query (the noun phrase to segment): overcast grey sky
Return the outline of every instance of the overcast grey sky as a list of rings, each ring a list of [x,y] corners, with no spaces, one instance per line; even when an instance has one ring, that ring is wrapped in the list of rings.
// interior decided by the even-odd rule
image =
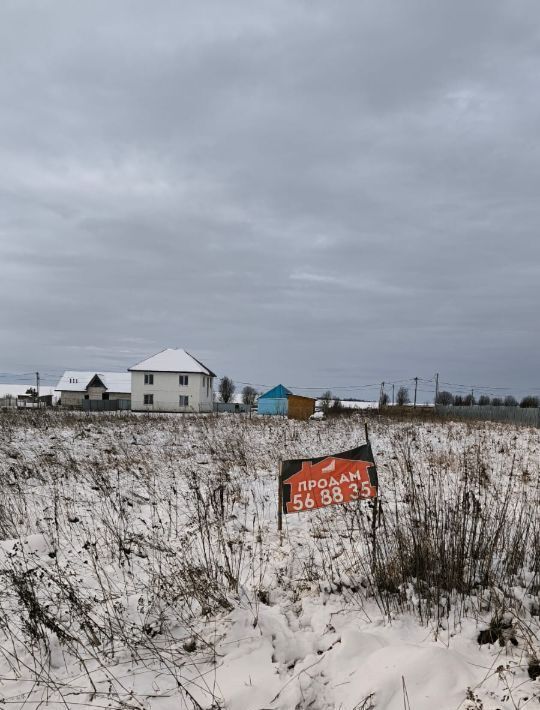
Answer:
[[[64,369],[122,369],[167,346],[185,347],[219,373],[255,383],[338,387],[441,373],[442,381],[538,388],[540,216],[540,6],[536,0],[423,0],[257,0],[86,1],[4,0],[0,6],[0,372],[56,371]]]

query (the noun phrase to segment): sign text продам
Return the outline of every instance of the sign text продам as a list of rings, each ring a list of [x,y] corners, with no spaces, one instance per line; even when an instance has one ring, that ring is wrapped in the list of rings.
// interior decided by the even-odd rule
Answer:
[[[377,472],[370,444],[367,444],[339,454],[311,459],[300,459],[283,461],[280,476],[280,494],[281,512],[284,514],[307,511],[335,504],[348,503],[359,500],[376,498],[378,489]]]

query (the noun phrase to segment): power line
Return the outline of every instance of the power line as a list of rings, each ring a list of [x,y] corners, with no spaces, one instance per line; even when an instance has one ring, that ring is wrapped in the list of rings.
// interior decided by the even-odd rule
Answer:
[[[287,386],[298,390],[321,390],[328,389],[332,390],[343,389],[360,389],[374,387],[379,387],[380,383],[373,383],[375,384],[357,385],[353,385],[329,386],[328,385],[322,386],[301,386],[288,384]],[[248,385],[256,387],[273,387],[274,385],[260,383],[246,382],[235,380],[233,381],[237,384]],[[217,378],[221,381],[224,378]]]
[[[473,389],[477,392],[485,394],[502,393],[525,393],[540,392],[540,387],[522,387],[469,384],[463,383],[454,383],[438,380],[439,392],[442,386],[454,388],[461,392],[469,393]],[[363,384],[311,386],[286,385],[292,389],[303,391],[357,391],[375,389],[380,388],[380,381],[367,384]],[[35,372],[22,372],[16,373],[0,372],[0,382],[7,384],[31,384],[35,382]],[[391,381],[385,381],[385,385],[390,387],[399,384],[408,383],[412,386],[416,386],[419,393],[430,394],[428,390],[418,387],[419,383],[426,385],[436,382],[436,378],[412,378],[399,379]],[[66,370],[49,370],[44,372],[40,371],[40,380],[58,380]],[[236,384],[270,389],[276,384],[257,383],[235,380]],[[217,378],[219,382],[224,378]]]
[[[540,388],[536,387],[522,387],[504,386],[506,387],[498,386],[489,386],[470,384],[463,384],[455,383],[441,382],[440,384],[456,388],[456,387],[468,392],[473,388],[476,390],[484,390],[489,392],[494,391],[515,391],[522,392],[539,391]]]
[[[343,385],[331,386],[327,385],[315,386],[301,386],[289,384],[285,386],[298,390],[312,390],[316,391],[327,390],[353,390],[380,387],[380,383],[370,383],[372,384],[354,385]],[[236,384],[249,385],[255,387],[274,387],[275,384],[247,382],[234,379],[233,380]],[[412,382],[415,378],[406,378],[408,379],[389,381],[384,381],[388,385],[406,382]],[[220,381],[224,378],[216,378]],[[429,380],[424,380],[422,381],[429,382]],[[418,377],[419,381],[422,379]]]

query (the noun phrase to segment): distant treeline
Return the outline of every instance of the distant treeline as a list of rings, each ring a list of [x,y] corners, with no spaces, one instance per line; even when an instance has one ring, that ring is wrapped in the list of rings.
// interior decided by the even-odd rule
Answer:
[[[480,395],[477,400],[473,393],[465,395],[456,394],[455,395],[448,391],[440,391],[437,397],[437,404],[447,406],[451,405],[456,406],[470,406],[474,405],[487,406],[505,406],[514,407],[519,406],[523,408],[539,408],[539,397],[530,395],[523,397],[519,403],[516,398],[511,395],[504,397],[491,397],[487,395]]]

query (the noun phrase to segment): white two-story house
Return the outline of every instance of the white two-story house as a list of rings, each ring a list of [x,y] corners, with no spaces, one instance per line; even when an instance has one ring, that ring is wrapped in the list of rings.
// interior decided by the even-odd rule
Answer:
[[[213,380],[216,374],[183,349],[168,348],[129,368],[131,375],[131,407],[133,411],[176,412],[211,412],[213,408]]]

